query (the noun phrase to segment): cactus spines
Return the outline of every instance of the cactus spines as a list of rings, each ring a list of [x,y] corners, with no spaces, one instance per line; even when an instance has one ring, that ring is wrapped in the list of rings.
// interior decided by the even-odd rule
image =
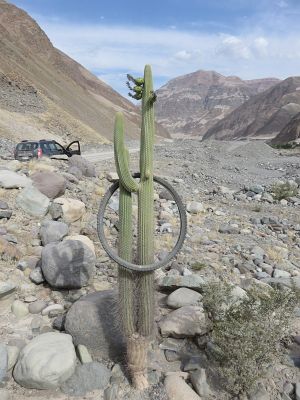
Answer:
[[[144,78],[134,78],[129,74],[127,85],[134,94],[130,95],[136,99],[142,99],[142,120],[140,158],[140,183],[135,182],[130,172],[128,152],[124,143],[124,130],[123,117],[121,113],[116,114],[114,141],[116,167],[120,181],[119,217],[120,223],[119,256],[126,260],[131,261],[132,257],[132,192],[137,192],[138,198],[138,234],[137,247],[138,265],[152,264],[154,260],[154,199],[153,176],[153,147],[155,130],[153,104],[156,98],[153,89],[151,66],[145,65]],[[152,332],[154,316],[154,272],[129,272],[119,265],[119,292],[124,332],[127,338],[127,359],[133,385],[139,389],[147,388],[146,366],[148,339]],[[130,83],[134,84],[133,88]]]

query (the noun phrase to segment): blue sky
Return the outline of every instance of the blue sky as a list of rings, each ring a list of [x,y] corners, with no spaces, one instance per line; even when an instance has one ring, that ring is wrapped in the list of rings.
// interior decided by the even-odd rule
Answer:
[[[125,76],[127,72],[140,76],[145,63],[152,64],[156,88],[175,77],[201,69],[214,70],[225,75],[236,75],[247,80],[269,76],[283,78],[293,75],[300,75],[300,0],[165,0],[148,2],[132,0],[122,1],[108,1],[90,0],[86,1],[68,0],[10,0],[16,5],[24,9],[37,20],[55,46],[63,51],[79,62],[122,94],[126,95]]]

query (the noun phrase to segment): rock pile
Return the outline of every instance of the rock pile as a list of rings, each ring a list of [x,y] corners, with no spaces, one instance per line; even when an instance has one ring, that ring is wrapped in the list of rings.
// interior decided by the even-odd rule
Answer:
[[[125,346],[118,313],[117,288],[117,266],[109,260],[98,242],[96,229],[99,200],[114,177],[110,161],[100,163],[96,169],[80,157],[71,158],[70,162],[59,160],[42,160],[25,163],[10,161],[0,164],[0,332],[0,377],[3,387],[0,391],[0,398],[14,392],[17,400],[29,398],[44,389],[50,399],[62,400],[69,396],[110,399],[144,400],[161,399],[213,399],[228,400],[233,398],[217,381],[209,359],[211,319],[204,306],[204,289],[208,283],[221,280],[232,283],[231,297],[237,302],[244,298],[253,285],[266,292],[275,284],[283,288],[294,286],[300,287],[300,261],[299,180],[295,173],[286,175],[286,167],[281,176],[264,179],[264,174],[256,175],[257,183],[245,184],[243,176],[233,186],[213,176],[200,186],[203,171],[208,174],[211,164],[189,170],[194,154],[188,146],[181,143],[173,148],[161,147],[156,153],[164,159],[157,161],[160,171],[170,170],[173,176],[168,178],[185,198],[187,206],[188,234],[183,250],[173,262],[162,270],[156,271],[156,333],[149,351],[148,375],[151,388],[138,396],[131,389],[124,361]],[[284,360],[277,360],[269,370],[269,376],[249,394],[248,399],[293,399],[299,388],[300,377],[297,366],[299,320],[298,311],[293,321],[292,341],[295,346],[291,356],[286,352]],[[178,233],[178,211],[172,198],[157,186],[155,200],[157,258],[162,259],[174,244]],[[112,246],[116,246],[118,234],[118,199],[113,197],[105,217],[105,227],[108,239]],[[280,184],[285,191],[287,185],[294,190],[293,196],[286,196],[286,203],[276,197],[274,190]]]

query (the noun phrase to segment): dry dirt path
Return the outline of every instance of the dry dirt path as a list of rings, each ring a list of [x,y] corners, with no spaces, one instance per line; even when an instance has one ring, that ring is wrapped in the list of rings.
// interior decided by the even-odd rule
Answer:
[[[112,151],[107,151],[105,152],[94,152],[96,153],[89,152],[83,153],[82,156],[92,163],[101,161],[108,160],[114,157],[114,152]],[[129,149],[129,153],[134,153],[139,151],[139,148],[132,148],[134,149]]]

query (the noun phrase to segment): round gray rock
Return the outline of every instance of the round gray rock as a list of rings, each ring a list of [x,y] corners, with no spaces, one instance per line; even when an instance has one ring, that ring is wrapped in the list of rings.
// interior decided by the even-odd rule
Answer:
[[[193,290],[186,288],[179,288],[169,295],[167,299],[167,303],[169,307],[177,309],[178,308],[191,305],[191,306],[199,304],[202,298],[201,294]]]
[[[208,326],[203,308],[199,306],[185,306],[173,311],[164,317],[162,319],[159,323],[159,327],[161,331],[162,337],[169,337],[169,336],[177,338],[184,337],[191,337],[197,335],[202,335],[208,332],[209,329]]]
[[[65,193],[66,187],[66,181],[64,177],[57,173],[49,171],[44,171],[42,172],[37,172],[31,175],[31,178],[35,187],[42,193],[46,196],[51,199],[61,196]]]
[[[77,366],[75,372],[61,387],[61,391],[69,395],[78,396],[84,396],[85,394],[94,390],[104,389],[109,383],[111,372],[107,367],[100,363],[96,362],[92,362]]]
[[[125,350],[125,343],[118,322],[118,296],[116,291],[106,290],[89,294],[81,298],[72,305],[66,316],[65,327],[66,332],[72,335],[75,345],[84,344],[93,355],[105,359],[118,359],[122,357]]]
[[[76,355],[71,336],[59,333],[49,332],[36,337],[27,345],[23,348],[13,372],[14,379],[22,386],[27,388],[42,389],[48,389],[57,388],[73,374],[76,366]]]
[[[73,155],[73,156],[69,158],[69,165],[72,167],[77,167],[80,171],[81,169],[82,174],[87,177],[95,177],[96,175],[95,168],[93,164],[81,156],[79,155]]]
[[[21,175],[13,171],[5,170],[0,170],[0,187],[2,187],[8,189],[24,187],[31,185],[32,181],[24,175]]]
[[[95,256],[92,250],[86,245],[83,242],[75,240],[66,240],[57,244],[53,243],[48,244],[42,251],[42,259],[41,268],[45,279],[52,287],[68,289],[78,289],[87,284],[94,273],[95,269]]]
[[[54,221],[43,221],[41,225],[40,232],[39,232],[42,243],[45,246],[50,243],[57,242],[61,241],[65,236],[67,236],[69,229],[67,224],[62,222]]]
[[[31,215],[39,217],[46,215],[50,202],[48,197],[43,194],[36,188],[32,186],[27,186],[20,192],[16,199],[16,204],[26,212]]]

